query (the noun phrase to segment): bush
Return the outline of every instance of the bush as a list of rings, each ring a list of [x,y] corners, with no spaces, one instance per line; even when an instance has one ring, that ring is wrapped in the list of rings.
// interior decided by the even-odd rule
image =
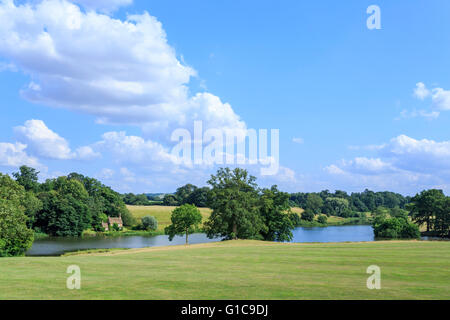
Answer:
[[[318,218],[318,222],[321,224],[327,224],[327,216],[325,215],[320,215]]]
[[[408,219],[404,217],[396,218],[391,218],[387,219],[383,217],[376,217],[374,223],[374,233],[376,238],[397,239],[401,238],[404,239],[413,239],[420,238],[420,232],[418,226],[408,221]]]
[[[158,227],[158,223],[155,217],[151,216],[146,216],[142,218],[142,225],[145,230],[151,230],[155,231]]]
[[[294,227],[298,227],[301,226],[301,218],[299,214],[293,212],[289,214],[289,219],[291,220],[292,224]]]
[[[309,210],[305,210],[301,215],[301,219],[303,220],[312,222],[313,221],[315,216],[313,212]]]

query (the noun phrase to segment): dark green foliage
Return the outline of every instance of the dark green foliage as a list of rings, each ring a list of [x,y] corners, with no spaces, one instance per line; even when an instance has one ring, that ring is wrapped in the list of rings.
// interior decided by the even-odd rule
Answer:
[[[179,204],[177,199],[175,195],[169,194],[168,194],[164,196],[163,201],[163,205],[166,206],[178,206]]]
[[[169,235],[169,239],[171,242],[176,235],[186,235],[186,244],[188,244],[188,235],[194,233],[197,229],[198,225],[201,223],[202,219],[201,213],[196,206],[188,204],[184,204],[173,211],[171,216],[171,220],[172,224],[165,228],[165,233]]]
[[[290,212],[289,214],[288,212],[288,216],[294,228],[297,227],[301,226],[301,224],[302,224],[300,215],[294,212]]]
[[[318,222],[321,224],[327,224],[327,216],[325,215],[320,215],[318,218]]]
[[[155,217],[151,216],[146,216],[141,219],[143,228],[146,230],[151,230],[153,231],[157,229],[158,227],[158,223]]]
[[[450,198],[445,196],[442,190],[431,189],[431,190],[424,191],[412,198],[411,203],[408,207],[410,210],[413,221],[420,225],[426,224],[427,232],[431,232],[436,235],[444,237],[450,237]]]
[[[222,168],[218,170],[216,175],[212,175],[208,183],[212,187],[208,199],[210,207],[213,211],[209,219],[205,224],[206,233],[209,238],[220,237],[227,239],[262,239],[261,232],[265,227],[263,219],[258,209],[259,198],[255,181],[255,177],[249,175],[247,171],[239,168],[232,170],[228,168]]]
[[[263,189],[260,199],[260,213],[263,219],[265,226],[261,231],[264,240],[269,241],[278,241],[283,242],[292,240],[293,235],[291,230],[295,227],[289,217],[288,212],[290,210],[289,201],[289,194],[278,190],[277,186],[272,186],[272,189]]]
[[[13,176],[20,185],[24,187],[26,191],[38,192],[38,186],[39,188],[38,177],[39,173],[36,169],[25,166],[22,166],[19,168],[19,172],[13,173]]]
[[[309,210],[311,209],[306,209],[301,215],[301,219],[307,221],[311,222],[313,221],[315,216],[313,212],[313,211]]]
[[[146,206],[154,204],[152,203],[154,202],[150,201],[146,194],[142,194],[136,195],[132,193],[128,193],[124,195],[123,194],[122,200],[123,198],[124,203],[128,205],[135,205]]]
[[[12,180],[9,176],[0,174],[0,257],[24,255],[26,251],[30,248],[33,242],[33,231],[27,227],[27,218],[23,204],[26,198],[26,193],[24,188],[16,182]]]
[[[418,226],[413,223],[409,222],[407,216],[391,218],[386,218],[383,216],[379,216],[375,218],[373,226],[374,230],[375,237],[379,238],[396,239],[411,239],[420,238],[420,232]]]
[[[319,195],[313,193],[309,193],[306,199],[306,205],[305,209],[314,214],[320,214],[321,212],[324,201],[322,199]]]
[[[361,193],[353,193],[349,195],[344,191],[337,190],[333,193],[329,192],[329,190],[325,190],[314,194],[317,195],[323,200],[323,205],[320,211],[325,214],[330,215],[338,214],[333,212],[333,206],[326,202],[327,198],[338,198],[347,200],[350,211],[363,212],[374,211],[377,207],[382,206],[390,209],[397,207],[403,209],[410,199],[399,194],[390,192],[375,192],[367,190]],[[310,193],[293,193],[290,197],[291,206],[297,206],[306,209],[307,207],[307,199]],[[318,210],[313,210],[316,215]]]
[[[81,236],[82,232],[90,227],[92,222],[92,217],[88,205],[89,196],[84,187],[78,180],[70,179],[66,177],[59,177],[53,183],[53,190],[40,193],[39,197],[43,204],[42,210],[36,215],[36,226],[43,232],[55,236]]]

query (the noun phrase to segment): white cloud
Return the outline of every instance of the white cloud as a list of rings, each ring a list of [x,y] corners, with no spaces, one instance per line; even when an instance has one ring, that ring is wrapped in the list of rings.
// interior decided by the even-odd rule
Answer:
[[[80,147],[73,153],[71,149],[68,141],[47,127],[42,120],[29,120],[25,122],[24,126],[19,126],[14,128],[14,131],[19,141],[25,143],[28,147],[29,152],[39,157],[51,159],[66,160],[73,159],[86,160],[98,157],[100,154],[93,151],[92,147],[86,146]]]
[[[40,167],[41,165],[37,159],[28,155],[26,152],[27,145],[19,143],[11,144],[13,143],[0,143],[0,166],[14,167],[18,167],[24,165],[35,167]]]
[[[293,142],[298,144],[302,144],[304,143],[304,139],[299,137],[294,137],[292,140]]]
[[[144,139],[138,136],[127,136],[125,132],[108,132],[102,135],[102,140],[93,145],[93,148],[102,152],[109,152],[114,156],[114,160],[119,163],[126,163],[137,164],[143,167],[151,167],[155,169],[161,168],[172,165],[176,162],[177,158],[170,154],[170,152],[159,143]]]
[[[401,135],[392,139],[387,143],[381,145],[377,148],[370,148],[378,153],[378,158],[357,157],[352,160],[343,160],[339,163],[328,166],[324,169],[329,174],[337,176],[349,183],[366,187],[375,186],[379,188],[394,189],[399,191],[404,190],[419,189],[427,187],[435,187],[441,185],[448,185],[447,181],[450,179],[450,141],[445,141],[439,142],[427,139],[418,140],[405,135]]]
[[[425,84],[421,82],[420,82],[416,84],[416,87],[414,91],[414,96],[419,99],[422,100],[423,100],[429,96],[430,95],[430,91],[426,88]]]
[[[15,133],[20,141],[26,143],[30,151],[38,156],[53,159],[71,159],[73,156],[68,142],[57,134],[48,128],[42,120],[29,120],[25,122],[24,126],[19,126],[14,128]]]
[[[444,111],[450,110],[450,90],[445,90],[441,88],[435,88],[434,90],[433,88],[432,100],[434,105],[440,110],[446,110]]]
[[[21,92],[22,96],[33,102],[63,108],[94,115],[100,123],[114,123],[139,125],[149,134],[156,134],[161,139],[166,139],[174,128],[189,126],[193,120],[203,120],[206,126],[219,128],[245,128],[245,123],[240,120],[229,104],[222,103],[219,98],[209,93],[201,93],[190,97],[188,86],[191,77],[196,75],[195,70],[183,64],[177,57],[174,49],[168,44],[165,32],[160,22],[148,14],[130,15],[123,21],[92,11],[84,12],[76,5],[65,0],[45,0],[17,6],[12,0],[0,2],[0,54],[32,77],[30,84]]]
[[[74,2],[81,5],[82,6],[88,10],[98,10],[105,13],[109,13],[114,11],[118,9],[119,7],[131,5],[133,2],[133,0],[71,0]]]

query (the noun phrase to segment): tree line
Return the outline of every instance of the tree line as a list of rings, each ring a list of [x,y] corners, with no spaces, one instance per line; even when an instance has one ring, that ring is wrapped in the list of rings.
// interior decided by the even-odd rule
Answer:
[[[374,192],[366,189],[364,192],[347,194],[347,192],[338,190],[333,193],[327,190],[316,193],[294,193],[290,195],[290,205],[303,208],[308,211],[315,214],[322,213],[328,216],[353,217],[358,217],[360,212],[374,212],[377,208],[382,207],[390,209],[397,208],[404,209],[407,204],[411,201],[411,197],[405,197],[401,194],[390,192]]]
[[[9,255],[17,255],[25,252],[33,242],[34,233],[42,233],[52,236],[81,236],[84,230],[91,229],[97,231],[103,231],[102,222],[106,221],[108,217],[122,217],[124,225],[134,225],[135,221],[122,199],[121,195],[94,178],[89,178],[77,173],[73,173],[53,179],[48,179],[42,183],[37,182],[39,172],[32,168],[23,165],[19,170],[13,174],[14,179],[7,175],[0,174],[0,256]],[[20,229],[20,233],[15,232]]]

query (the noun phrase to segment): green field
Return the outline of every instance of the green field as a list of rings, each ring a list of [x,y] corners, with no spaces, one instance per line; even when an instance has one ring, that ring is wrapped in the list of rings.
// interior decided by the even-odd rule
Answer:
[[[159,247],[62,257],[21,257],[0,259],[0,299],[450,299],[450,242],[412,241],[396,241],[361,243],[288,244],[252,241],[231,241],[187,246]],[[66,289],[67,267],[74,264],[81,268],[82,282],[80,291]],[[369,265],[378,265],[381,269],[381,290],[370,290],[366,288],[366,270]]]
[[[170,219],[172,211],[177,207],[173,206],[162,206],[158,205],[148,206],[135,206],[127,205],[127,207],[134,217],[139,219],[147,215],[153,216],[157,219],[158,223],[158,231],[163,231],[165,227],[171,224],[171,220]],[[334,216],[328,217],[328,225],[338,225],[349,224],[353,218],[345,218]],[[199,208],[200,211],[203,217],[203,222],[205,222],[209,217],[212,211],[211,209],[207,208]],[[297,207],[290,208],[294,213],[301,214],[304,210]],[[318,215],[315,217],[315,221],[317,221]]]
[[[173,206],[161,206],[157,205],[149,206],[132,206],[128,205],[127,207],[134,217],[139,219],[147,215],[153,216],[157,219],[158,223],[158,230],[164,230],[165,227],[171,224],[171,215],[172,211],[177,207]],[[207,208],[199,208],[203,218],[204,223],[209,217],[211,213],[211,209]]]

